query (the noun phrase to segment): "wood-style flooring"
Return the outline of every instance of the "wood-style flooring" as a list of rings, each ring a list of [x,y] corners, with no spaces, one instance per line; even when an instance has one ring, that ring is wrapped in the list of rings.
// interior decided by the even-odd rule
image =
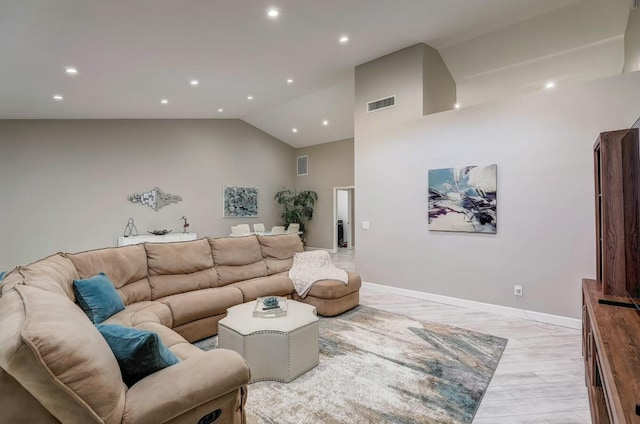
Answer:
[[[591,423],[581,351],[581,331],[538,322],[436,303],[393,294],[382,288],[366,286],[361,290],[360,299],[361,304],[404,315],[423,321],[436,322],[502,337],[509,340],[501,360],[474,419],[472,424],[580,424]],[[341,249],[337,254],[332,255],[336,266],[351,271],[355,271],[354,250]]]

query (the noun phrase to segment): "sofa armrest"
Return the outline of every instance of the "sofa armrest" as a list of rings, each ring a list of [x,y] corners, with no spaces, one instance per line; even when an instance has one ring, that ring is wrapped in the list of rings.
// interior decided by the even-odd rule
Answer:
[[[217,349],[189,357],[177,364],[164,369],[141,380],[130,388],[126,395],[122,424],[134,423],[139,424],[145,423],[154,424],[163,423],[247,385],[250,379],[250,371],[244,359],[236,352],[224,349]]]

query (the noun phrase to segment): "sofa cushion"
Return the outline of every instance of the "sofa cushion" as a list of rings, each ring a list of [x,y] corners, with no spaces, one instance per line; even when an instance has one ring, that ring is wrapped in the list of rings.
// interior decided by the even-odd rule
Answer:
[[[152,299],[156,299],[174,294],[218,286],[218,277],[215,269],[210,245],[207,239],[193,241],[172,243],[145,243],[149,270]]]
[[[267,276],[267,269],[262,257],[259,243],[255,236],[249,236],[247,237],[209,238],[213,256],[214,263],[218,274],[218,285],[220,286],[248,279]]]
[[[262,260],[262,256],[259,243],[255,235],[245,237],[234,237],[212,238],[208,239],[212,249],[213,259],[216,266],[221,265],[236,266],[240,266],[257,262]]]
[[[125,309],[125,306],[118,294],[109,278],[103,272],[86,279],[76,279],[73,283],[77,301],[78,304],[94,324],[99,324],[116,313]]]
[[[179,360],[162,342],[156,333],[149,331],[115,325],[100,324],[96,326],[113,352],[120,367],[124,381],[129,387],[146,377],[169,366],[177,364]]]
[[[186,339],[181,336],[176,332],[171,329],[164,326],[158,323],[148,322],[144,322],[135,326],[134,328],[141,330],[149,331],[157,334],[164,345],[168,348],[173,351],[171,348],[178,344],[189,344]],[[179,356],[180,355],[175,355],[180,359],[184,359]]]
[[[60,422],[47,411],[46,408],[12,377],[0,367],[0,410],[3,423],[26,423],[49,424],[60,424]]]
[[[322,299],[337,299],[358,291],[361,289],[361,278],[358,274],[351,272],[347,272],[348,276],[348,283],[346,286],[342,281],[332,280],[323,280],[315,282],[311,288],[306,295]]]
[[[303,252],[304,248],[300,237],[296,234],[285,234],[287,235],[264,236],[257,235],[261,250],[269,275],[276,274],[290,269],[293,263],[293,254],[299,252]]]
[[[19,284],[37,287],[47,291],[59,293],[75,301],[75,296],[72,286],[73,280],[79,278],[77,271],[72,262],[59,253],[37,261],[28,265],[18,267],[6,274],[2,284],[2,294]]]
[[[107,273],[117,290],[126,305],[145,300],[151,300],[151,290],[148,279],[146,250],[142,244],[127,246],[101,249],[66,255],[73,263],[78,272],[80,278],[87,278],[100,272]]]
[[[124,408],[126,387],[122,380],[117,362],[104,339],[79,307],[66,297],[34,287],[18,285],[0,298],[0,365],[41,403],[60,422],[78,423],[101,422],[108,424],[120,423]]]
[[[127,394],[127,402],[122,424],[194,424],[198,423],[207,424],[238,424],[246,422],[244,413],[246,394],[246,386],[250,378],[250,371],[242,357],[234,351],[223,349],[216,349],[205,352],[200,351],[191,358],[151,376],[132,387]],[[217,420],[203,418],[216,409],[223,413]]]
[[[164,326],[171,328],[173,324],[171,312],[168,306],[162,303],[154,301],[143,301],[132,304],[126,306],[124,310],[115,314],[103,322],[105,324],[116,324],[128,327],[134,327],[143,322],[150,322],[159,323]]]
[[[241,291],[236,288],[230,287],[218,287],[220,288],[206,289],[173,295],[157,300],[168,305],[172,313],[174,328],[184,324],[204,318],[226,313],[226,309],[243,302],[243,296]]]
[[[156,300],[160,298],[175,294],[214,287],[217,287],[218,277],[216,269],[212,268],[188,274],[164,275],[153,276],[149,277],[151,289],[151,296],[152,300]]]
[[[214,264],[210,245],[207,239],[202,239],[193,241],[166,243],[143,243],[146,251],[150,276],[164,275],[187,274],[211,268],[213,268]]]
[[[296,292],[293,293],[292,298],[293,300],[305,303],[315,307],[318,315],[330,317],[341,314],[355,307],[359,304],[359,290],[338,298],[326,299],[310,296],[306,296],[303,300],[298,296]]]
[[[234,287],[239,289],[243,294],[243,303],[265,296],[287,296],[292,294],[294,287],[291,279],[286,276],[274,276],[263,277],[242,281],[229,285],[229,287]]]

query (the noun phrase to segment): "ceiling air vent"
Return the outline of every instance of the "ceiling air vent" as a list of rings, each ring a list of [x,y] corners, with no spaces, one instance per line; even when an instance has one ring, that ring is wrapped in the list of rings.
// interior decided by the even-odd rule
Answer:
[[[395,95],[388,97],[368,102],[367,105],[367,113],[369,113],[385,109],[396,106],[396,96]]]
[[[309,175],[308,174],[308,156],[301,156],[297,157],[297,176]]]

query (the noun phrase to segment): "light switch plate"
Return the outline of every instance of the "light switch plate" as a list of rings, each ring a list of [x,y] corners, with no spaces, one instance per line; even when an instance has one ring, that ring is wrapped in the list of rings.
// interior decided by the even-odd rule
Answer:
[[[363,221],[362,224],[362,229],[364,230],[368,230],[370,229],[370,225],[369,221]]]

